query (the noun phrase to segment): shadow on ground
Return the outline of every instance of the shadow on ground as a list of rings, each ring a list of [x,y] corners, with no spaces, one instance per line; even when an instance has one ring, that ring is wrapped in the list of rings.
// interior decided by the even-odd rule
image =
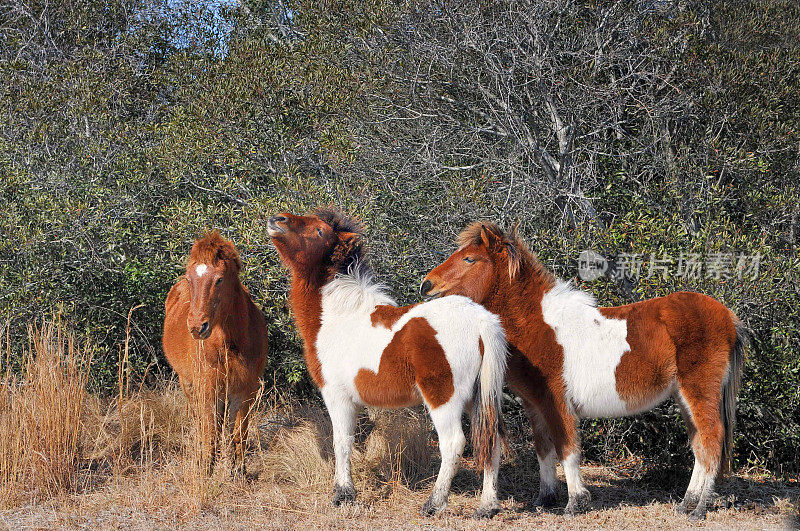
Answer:
[[[595,463],[589,463],[582,466],[584,481],[592,496],[590,504],[591,510],[615,509],[627,506],[640,507],[655,503],[676,504],[681,500],[691,474],[691,469],[679,470],[673,467],[651,467],[646,473],[634,475],[618,475],[611,469]],[[800,484],[796,481],[735,475],[729,475],[718,482],[715,497],[709,507],[710,512],[720,508],[749,511],[755,514],[786,514],[791,505],[795,513],[800,505]],[[501,470],[499,485],[501,499],[519,501],[520,512],[536,512],[543,511],[555,514],[562,514],[567,501],[567,492],[560,466],[559,501],[557,506],[549,508],[534,507],[531,503],[538,493],[538,463],[534,452],[518,452],[514,458],[505,462]],[[454,479],[453,492],[464,494],[478,494],[481,487],[481,472],[470,468],[462,468]],[[787,523],[792,530],[798,528],[799,517],[795,514]]]

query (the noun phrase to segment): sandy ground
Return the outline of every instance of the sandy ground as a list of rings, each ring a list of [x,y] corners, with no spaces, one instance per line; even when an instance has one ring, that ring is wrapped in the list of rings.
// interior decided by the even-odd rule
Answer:
[[[675,486],[665,484],[666,490],[658,489],[653,483],[619,478],[603,467],[587,465],[584,469],[587,484],[593,496],[592,511],[575,517],[564,517],[560,508],[544,511],[531,509],[526,503],[535,485],[512,485],[504,480],[501,493],[503,511],[491,521],[478,521],[470,517],[476,506],[477,475],[470,469],[459,471],[447,510],[436,517],[422,518],[417,512],[427,495],[427,489],[410,490],[400,487],[360,491],[357,504],[337,508],[331,506],[329,494],[320,488],[310,488],[306,493],[294,486],[284,486],[251,476],[245,480],[223,482],[219,493],[211,492],[206,506],[196,510],[176,502],[184,495],[179,484],[170,485],[163,477],[110,478],[103,486],[86,493],[0,512],[0,524],[9,529],[51,528],[132,529],[244,529],[256,526],[280,529],[315,528],[379,528],[484,529],[535,527],[554,529],[598,528],[628,529],[643,528],[680,529],[696,527],[715,529],[779,529],[798,528],[796,501],[800,484],[793,482],[772,482],[741,475],[728,478],[719,487],[719,497],[705,522],[692,523],[674,510]]]

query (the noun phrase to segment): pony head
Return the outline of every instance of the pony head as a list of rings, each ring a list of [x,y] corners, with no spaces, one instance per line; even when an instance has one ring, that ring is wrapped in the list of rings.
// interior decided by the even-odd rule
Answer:
[[[363,261],[363,229],[360,223],[340,212],[330,209],[318,209],[306,217],[283,212],[268,219],[267,230],[282,260],[295,276],[299,276],[310,280],[324,282],[331,279],[336,273],[346,273],[350,267]]]
[[[422,296],[453,295],[463,295],[479,303],[485,302],[487,298],[497,291],[498,282],[511,282],[520,275],[521,269],[528,265],[534,265],[539,263],[518,236],[516,225],[512,230],[510,236],[501,230],[497,224],[485,221],[478,221],[469,225],[457,238],[458,248],[448,259],[429,273],[425,278],[421,286]]]
[[[194,242],[187,265],[186,276],[190,293],[190,306],[187,319],[187,326],[194,339],[207,339],[220,318],[222,303],[231,300],[233,293],[239,286],[239,273],[241,266],[239,254],[232,242],[222,237],[219,232],[215,231],[207,234]]]

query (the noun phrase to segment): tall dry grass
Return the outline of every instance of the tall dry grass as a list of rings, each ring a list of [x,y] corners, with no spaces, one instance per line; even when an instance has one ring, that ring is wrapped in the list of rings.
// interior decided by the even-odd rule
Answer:
[[[79,486],[79,469],[82,453],[82,431],[92,350],[77,345],[73,335],[65,333],[60,323],[56,321],[28,328],[28,344],[24,351],[21,373],[15,374],[11,369],[11,347],[6,336],[5,345],[0,345],[4,360],[0,382],[0,505],[9,506],[26,499],[34,500],[64,492],[74,492]]]
[[[56,497],[103,492],[103,498],[148,511],[172,510],[179,515],[193,515],[206,508],[223,506],[255,490],[276,488],[299,495],[329,492],[333,478],[333,454],[330,422],[323,407],[282,401],[277,390],[259,396],[252,414],[246,462],[249,473],[247,478],[231,474],[231,439],[224,430],[222,436],[223,457],[213,473],[209,475],[201,440],[201,421],[175,382],[163,381],[150,388],[135,383],[127,367],[127,347],[121,345],[119,360],[119,390],[112,396],[101,397],[87,392],[92,349],[78,344],[57,320],[30,328],[21,360],[13,360],[9,339],[0,342],[0,468],[0,506],[8,508]],[[430,446],[430,422],[422,410],[372,411],[362,415],[353,454],[353,475],[362,496],[373,499],[420,487],[435,474],[436,450]]]

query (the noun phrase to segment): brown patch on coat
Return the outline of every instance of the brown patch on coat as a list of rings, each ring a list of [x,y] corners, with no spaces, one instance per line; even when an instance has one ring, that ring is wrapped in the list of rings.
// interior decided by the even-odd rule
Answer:
[[[371,316],[371,323],[373,327],[379,325],[383,326],[387,329],[391,329],[398,320],[409,311],[421,303],[416,303],[411,305],[400,307],[389,305],[377,305]]]
[[[619,307],[599,308],[600,313],[608,318],[625,320],[627,329],[627,341],[631,349],[623,354],[615,370],[616,390],[620,397],[624,401],[629,412],[644,410],[665,393],[674,382],[677,372],[675,361],[675,348],[666,328],[659,318],[663,305],[663,299],[654,299]]]
[[[424,317],[416,317],[409,320],[395,335],[382,354],[378,374],[368,369],[361,369],[355,379],[355,385],[363,402],[369,405],[387,408],[404,407],[421,403],[418,389],[431,408],[436,408],[448,402],[453,395],[454,389],[452,373],[443,349],[436,337],[436,332]]]
[[[666,296],[617,307],[599,308],[605,317],[625,320],[628,332],[627,341],[631,348],[622,357],[615,371],[617,392],[626,403],[629,411],[637,411],[651,403],[677,380],[685,396],[687,388],[696,387],[712,389],[723,379],[728,366],[729,354],[736,339],[735,328],[726,307],[711,297],[691,292],[678,292]],[[686,326],[686,322],[692,322],[695,326]]]

